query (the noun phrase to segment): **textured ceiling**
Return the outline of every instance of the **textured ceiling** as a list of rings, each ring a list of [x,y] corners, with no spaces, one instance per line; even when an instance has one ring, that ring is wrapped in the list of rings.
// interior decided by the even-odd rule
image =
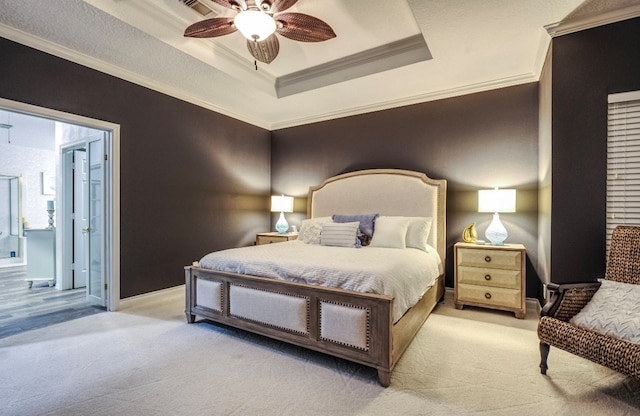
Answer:
[[[534,81],[538,78],[550,39],[549,32],[576,29],[602,24],[596,16],[607,15],[607,22],[639,15],[640,0],[484,0],[449,0],[443,1],[409,0],[301,0],[289,10],[318,17],[333,27],[338,37],[322,43],[301,43],[280,37],[280,54],[270,65],[258,63],[257,71],[241,35],[236,33],[213,39],[183,38],[184,27],[204,18],[177,0],[0,0],[0,36],[5,37],[268,129],[275,129]],[[278,86],[285,81],[296,83],[296,89],[278,98]],[[232,16],[234,12],[209,3],[221,15]]]

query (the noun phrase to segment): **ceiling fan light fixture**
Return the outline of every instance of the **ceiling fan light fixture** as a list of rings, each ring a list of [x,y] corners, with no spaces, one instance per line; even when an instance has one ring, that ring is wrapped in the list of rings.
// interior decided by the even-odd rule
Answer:
[[[263,41],[270,36],[276,31],[276,21],[268,14],[258,10],[244,10],[237,14],[234,19],[234,24],[239,31],[250,41]]]

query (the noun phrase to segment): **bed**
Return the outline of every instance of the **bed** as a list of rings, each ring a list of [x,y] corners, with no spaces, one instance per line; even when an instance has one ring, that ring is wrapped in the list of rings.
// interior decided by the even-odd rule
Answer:
[[[327,179],[318,186],[310,187],[307,200],[308,223],[322,222],[335,214],[364,215],[376,213],[379,222],[410,218],[430,218],[426,250],[388,248],[373,241],[383,234],[381,225],[370,246],[359,248],[325,247],[298,241],[228,250],[209,254],[185,269],[187,322],[192,323],[198,318],[242,329],[372,367],[377,370],[379,382],[385,387],[390,384],[392,370],[437,303],[444,296],[444,275],[446,231],[446,179],[434,180],[419,172],[394,169],[373,169],[346,173]],[[344,285],[324,286],[308,277],[295,279],[297,271],[285,271],[290,278],[264,273],[258,276],[249,263],[238,262],[230,267],[214,270],[210,260],[227,251],[245,257],[244,249],[258,251],[258,257],[277,256],[276,267],[279,275],[282,252],[293,251],[298,259],[307,250],[334,250],[335,254],[350,250],[354,257],[371,253],[397,253],[403,251],[413,255],[423,251],[435,256],[437,264],[435,275],[410,304],[399,308],[399,303],[408,303],[392,292],[382,293],[361,292]],[[333,280],[333,272],[325,270],[323,280]],[[297,262],[297,267],[306,268],[311,259]],[[303,226],[299,232],[306,234],[310,227]],[[403,261],[408,265],[415,261]]]

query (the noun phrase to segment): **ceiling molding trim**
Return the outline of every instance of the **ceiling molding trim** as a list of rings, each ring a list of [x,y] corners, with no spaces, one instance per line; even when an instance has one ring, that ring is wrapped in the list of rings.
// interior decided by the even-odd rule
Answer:
[[[313,117],[303,118],[270,124],[270,130],[275,130],[292,127],[346,117],[390,109],[416,104],[450,98],[507,87],[538,81],[533,73],[529,73],[460,87],[437,91],[436,92],[408,97],[401,99],[387,101],[319,115]]]
[[[544,66],[551,43],[551,38],[547,32],[543,29],[540,29],[540,38],[537,53],[535,59],[533,70],[535,79],[539,80]]]
[[[342,82],[378,73],[416,63],[432,59],[431,53],[421,33],[397,41],[361,52],[317,66],[279,77],[276,81],[275,85],[278,99],[288,96]]]
[[[271,127],[262,120],[253,119],[244,114],[236,113],[196,98],[181,90],[176,89],[124,69],[41,38],[0,23],[0,36],[7,39],[92,69],[133,83],[182,100],[244,122],[266,129]]]
[[[640,16],[640,4],[630,6],[597,14],[588,15],[544,26],[551,37],[556,37],[581,31],[612,23],[635,18]]]

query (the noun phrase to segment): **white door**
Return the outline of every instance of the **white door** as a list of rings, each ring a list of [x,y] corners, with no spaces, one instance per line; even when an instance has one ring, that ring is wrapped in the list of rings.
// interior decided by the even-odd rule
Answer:
[[[62,289],[86,288],[86,297],[90,304],[108,306],[108,265],[107,246],[109,242],[106,227],[109,200],[106,187],[108,170],[106,151],[111,132],[99,132],[91,134],[63,149],[61,160],[63,176],[63,211],[61,229],[62,229],[63,273],[64,280],[61,284]]]
[[[86,249],[89,243],[87,208],[89,204],[87,191],[88,187],[87,182],[87,161],[85,149],[73,150],[73,257],[73,288],[81,288],[87,286],[87,266],[88,254]]]
[[[87,263],[87,297],[90,302],[97,305],[106,306],[106,293],[107,295],[105,264],[106,235],[105,230],[105,157],[106,132],[103,137],[98,139],[90,139],[87,144],[87,173],[86,190],[88,198],[84,198],[88,202],[86,214],[88,225],[86,229],[88,236],[88,246],[85,246]]]

